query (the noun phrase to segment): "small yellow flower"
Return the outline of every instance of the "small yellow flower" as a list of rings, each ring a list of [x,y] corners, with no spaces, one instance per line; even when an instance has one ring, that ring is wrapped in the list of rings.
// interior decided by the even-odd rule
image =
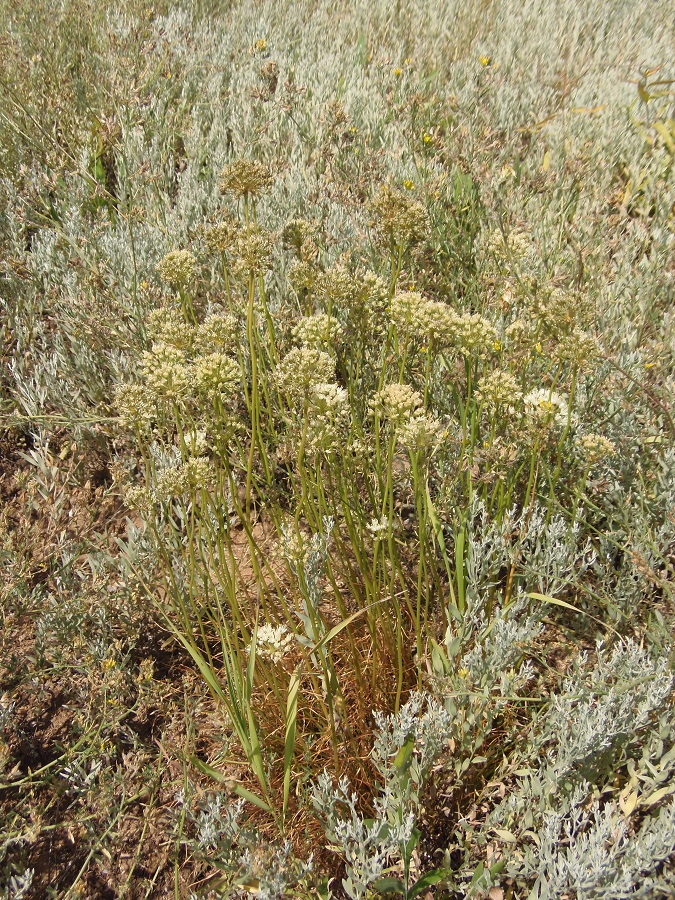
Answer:
[[[458,670],[458,674],[461,678],[465,678],[468,674],[468,669],[467,669],[463,667]]]
[[[402,69],[397,67],[393,71],[394,76],[398,78],[399,77],[401,77],[402,73]]]
[[[480,63],[483,67],[487,67],[491,65],[491,59],[488,55],[484,55],[479,57],[479,61]]]
[[[409,179],[407,179],[403,181],[403,185],[405,189],[409,190],[413,190],[415,186],[414,182]]]
[[[423,135],[423,141],[426,145],[427,144],[431,143],[432,139],[432,137],[429,133],[425,132]]]
[[[499,340],[495,340],[493,344],[494,350],[497,352],[501,350],[502,349],[502,345],[500,341]]]
[[[539,342],[535,345],[535,349],[537,353],[542,354],[543,352],[543,348],[541,342]]]
[[[655,363],[653,362],[646,362],[644,366],[646,370],[653,368],[655,365]]]

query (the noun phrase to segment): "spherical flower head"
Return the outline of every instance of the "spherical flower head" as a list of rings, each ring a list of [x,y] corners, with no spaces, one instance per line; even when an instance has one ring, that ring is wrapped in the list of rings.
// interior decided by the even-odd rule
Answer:
[[[185,286],[191,279],[194,273],[196,266],[196,260],[192,253],[186,250],[175,250],[168,253],[157,265],[157,271],[160,279],[173,287],[180,288]]]
[[[220,253],[224,253],[230,250],[236,242],[239,232],[239,225],[237,221],[229,217],[204,230],[204,241],[208,249],[213,252]]]
[[[534,329],[531,322],[519,318],[513,321],[505,330],[505,337],[507,342],[514,350],[525,349],[531,347],[536,339],[536,326]]]
[[[185,317],[180,309],[170,308],[162,308],[151,311],[146,320],[146,328],[148,336],[154,343],[162,343],[186,352],[191,349],[195,331],[194,327],[185,321]]]
[[[395,327],[399,339],[406,343],[416,337],[425,330],[424,312],[428,302],[421,294],[415,291],[408,291],[395,294],[391,301],[389,311],[390,320]]]
[[[557,393],[544,388],[532,390],[524,396],[523,401],[527,420],[535,427],[545,429],[557,428],[562,429],[567,426],[569,414],[568,405],[565,399]]]
[[[532,303],[533,311],[537,314],[546,330],[555,336],[560,337],[582,329],[590,325],[594,316],[594,306],[589,296],[580,292],[557,287],[541,295],[535,295]]]
[[[475,394],[476,398],[488,413],[494,414],[498,412],[513,415],[523,395],[514,376],[507,372],[496,370],[482,378]]]
[[[142,365],[147,385],[151,392],[167,399],[179,400],[185,397],[190,389],[191,379],[184,355],[178,348],[161,342],[153,345],[151,351],[144,352]]]
[[[288,281],[292,288],[299,294],[303,291],[312,290],[321,273],[314,260],[294,259],[291,263],[288,270]]]
[[[234,273],[240,277],[251,273],[259,274],[271,268],[272,255],[274,247],[273,234],[257,227],[253,227],[240,235],[236,244],[236,260],[234,266]]]
[[[388,533],[389,529],[389,521],[386,516],[383,516],[379,519],[373,518],[368,526],[366,526],[371,535],[375,538],[380,538]]]
[[[238,363],[221,352],[216,352],[197,358],[193,365],[193,374],[194,384],[197,392],[211,399],[224,398],[232,396],[241,380],[241,374]]]
[[[292,652],[296,639],[292,632],[284,625],[275,626],[264,624],[257,629],[255,649],[256,655],[277,665]]]
[[[115,404],[122,422],[126,427],[144,429],[157,419],[157,411],[156,396],[146,385],[138,384],[124,384],[118,386],[115,393]]]
[[[413,200],[397,189],[389,185],[384,185],[371,204],[372,225],[387,238],[393,239],[397,245],[418,242],[430,234],[431,224],[428,212],[420,202]]]
[[[325,304],[337,309],[348,308],[355,302],[359,294],[361,286],[359,280],[340,264],[335,264],[325,272],[321,274],[317,280],[315,288],[316,294]]]
[[[421,327],[425,334],[440,347],[444,348],[453,345],[457,340],[460,330],[460,316],[448,304],[438,301],[427,301],[420,311]]]
[[[304,219],[297,218],[290,221],[284,226],[282,233],[282,245],[284,249],[289,249],[294,251],[298,257],[304,256],[304,250],[309,243],[315,248],[313,243],[316,236],[316,226],[312,223]]]
[[[578,442],[579,446],[589,465],[593,465],[600,461],[608,458],[615,454],[616,448],[612,441],[601,435],[593,433],[589,433],[581,437]]]
[[[189,476],[183,464],[164,467],[158,475],[154,491],[152,495],[153,499],[157,502],[168,502],[178,497],[181,497],[188,493],[190,485]]]
[[[372,414],[387,421],[395,427],[403,425],[421,410],[423,403],[421,395],[410,386],[406,384],[388,384],[371,398],[369,405]]]
[[[237,342],[237,322],[233,315],[221,313],[212,313],[198,326],[194,341],[195,347],[202,351],[224,351],[233,349]]]
[[[191,488],[197,490],[208,487],[212,482],[214,473],[212,465],[208,457],[190,457],[184,464],[184,468],[188,482]]]
[[[274,378],[278,388],[296,403],[306,400],[315,386],[332,381],[335,374],[335,361],[330,355],[320,350],[308,347],[293,348],[275,369]]]
[[[342,327],[337,319],[324,313],[319,313],[302,319],[294,329],[293,333],[295,338],[303,344],[310,347],[330,347],[339,342],[342,334]]]
[[[556,355],[559,359],[564,360],[575,366],[581,366],[597,357],[601,351],[599,345],[594,336],[575,326],[569,333],[563,336],[556,350]]]
[[[405,421],[400,428],[398,435],[399,443],[411,453],[426,452],[433,450],[441,443],[444,435],[443,424],[434,417],[418,412]]]
[[[155,489],[153,493],[153,500],[166,502],[178,497],[182,497],[189,493],[206,487],[211,483],[213,476],[213,469],[210,461],[204,457],[191,457],[184,463],[165,467],[158,475]]]
[[[347,391],[335,383],[326,383],[313,386],[309,398],[307,441],[307,449],[314,450],[330,451],[338,449],[344,438],[344,433],[349,420],[349,405]]]
[[[222,194],[231,193],[238,197],[249,197],[257,198],[272,185],[272,175],[268,166],[256,161],[241,159],[235,161],[223,169],[219,182],[219,188]]]
[[[152,498],[145,486],[135,485],[127,487],[124,491],[123,497],[125,505],[130,509],[134,509],[142,513],[147,513],[151,510]]]
[[[457,326],[457,345],[461,354],[467,357],[473,357],[484,358],[493,352],[497,343],[497,332],[493,324],[479,314],[465,314],[458,317]]]

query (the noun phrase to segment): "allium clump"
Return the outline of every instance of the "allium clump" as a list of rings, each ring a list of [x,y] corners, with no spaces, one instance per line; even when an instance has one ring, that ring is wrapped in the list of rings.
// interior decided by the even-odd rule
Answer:
[[[459,350],[464,356],[484,358],[495,350],[498,343],[496,330],[492,323],[479,314],[467,314],[457,317],[457,335],[456,342]]]
[[[235,346],[237,341],[237,321],[231,314],[212,313],[198,326],[194,342],[196,347],[203,351],[230,350]]]
[[[293,348],[280,363],[275,370],[274,377],[278,388],[287,395],[297,401],[302,401],[307,398],[311,390],[318,385],[327,383],[333,380],[335,373],[335,363],[332,357],[323,351],[309,347]]]
[[[442,423],[434,417],[419,412],[410,417],[400,428],[398,438],[401,445],[412,453],[419,452],[425,452],[438,446],[443,438],[444,430]]]
[[[580,437],[578,441],[578,445],[586,458],[587,462],[592,465],[602,460],[612,456],[616,451],[616,447],[612,441],[602,435],[593,433],[589,433]]]
[[[144,385],[138,384],[124,384],[117,387],[115,394],[115,403],[122,423],[132,428],[144,428],[154,421],[157,417],[156,395]]]
[[[168,253],[157,265],[157,272],[161,279],[173,287],[184,287],[191,279],[194,273],[197,261],[193,254],[186,250],[175,250]]]
[[[231,193],[238,197],[245,197],[249,196],[256,198],[270,187],[272,183],[272,174],[268,166],[256,161],[241,159],[235,161],[223,169],[219,182],[219,188],[222,194]]]
[[[293,333],[295,338],[305,345],[311,347],[331,346],[338,342],[342,334],[342,327],[337,319],[324,313],[320,313],[303,318],[294,329]]]
[[[236,243],[236,260],[233,267],[236,275],[247,275],[251,273],[261,273],[270,268],[274,246],[273,235],[258,227],[253,227],[240,235]]]
[[[312,249],[316,249],[313,243],[316,233],[316,226],[312,223],[304,219],[297,218],[288,222],[283,228],[281,237],[283,249],[292,249],[299,256],[306,256],[307,243],[311,245]]]
[[[391,425],[398,426],[406,424],[410,418],[422,408],[423,402],[420,394],[407,384],[397,384],[388,384],[373,396],[369,403],[370,410],[375,416],[387,420]]]
[[[390,318],[396,329],[399,338],[408,341],[415,337],[424,330],[425,320],[424,314],[429,302],[417,291],[408,291],[395,294],[391,301],[389,312]]]
[[[569,413],[567,401],[557,393],[541,387],[530,392],[524,396],[523,401],[527,420],[535,427],[546,428],[563,428],[567,425]]]
[[[597,357],[600,351],[599,345],[594,336],[579,328],[575,327],[569,333],[563,336],[556,350],[556,355],[559,359],[567,361],[576,366],[582,366],[588,361]]]
[[[421,310],[421,326],[428,337],[442,347],[449,346],[456,342],[460,327],[461,317],[446,303],[439,301],[427,301]]]
[[[194,336],[194,328],[187,322],[181,310],[174,308],[162,308],[151,311],[146,321],[147,334],[153,342],[167,344],[184,351],[190,350]]]
[[[265,624],[258,628],[256,639],[256,655],[268,660],[277,665],[291,652],[295,643],[295,638],[292,632],[284,625],[273,626]]]
[[[422,203],[413,200],[397,189],[389,185],[383,185],[378,194],[371,204],[372,225],[383,235],[392,239],[397,244],[413,243],[422,240],[430,233],[431,224],[428,212]]]
[[[198,490],[208,486],[212,478],[212,466],[207,457],[190,457],[185,463],[166,467],[158,474],[155,490],[153,494],[154,499],[158,501],[168,501],[174,498],[183,496],[191,490]]]
[[[217,351],[206,356],[198,357],[195,361],[193,367],[195,389],[200,393],[211,399],[232,394],[241,377],[240,369],[236,362],[220,352]]]
[[[183,353],[177,348],[164,343],[153,344],[151,351],[145,351],[143,355],[143,368],[148,388],[157,395],[174,400],[182,399],[188,392],[191,384],[191,376]]]
[[[498,411],[513,414],[523,395],[514,376],[507,372],[496,370],[482,378],[475,394],[476,398],[488,412],[493,413]]]
[[[239,232],[239,224],[233,219],[227,218],[204,230],[204,242],[210,251],[223,253],[231,249],[236,242]]]
[[[312,389],[309,400],[307,445],[309,449],[326,451],[336,449],[344,435],[344,431],[349,421],[349,407],[347,390],[334,383],[316,384]]]

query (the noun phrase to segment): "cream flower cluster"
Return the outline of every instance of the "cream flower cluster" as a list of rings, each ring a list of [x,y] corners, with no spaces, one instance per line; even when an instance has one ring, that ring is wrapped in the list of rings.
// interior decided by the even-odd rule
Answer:
[[[423,403],[421,395],[409,385],[395,383],[386,385],[371,398],[369,405],[372,414],[387,421],[394,426],[399,426],[404,424],[416,413],[421,409]]]
[[[196,260],[192,253],[184,249],[169,252],[157,265],[157,271],[160,278],[173,287],[183,287],[189,282],[193,275],[196,267]]]
[[[319,313],[303,318],[293,330],[294,337],[304,345],[315,348],[332,346],[340,340],[343,331],[339,321],[334,317],[324,313]]]
[[[291,652],[295,643],[295,638],[292,632],[284,625],[275,626],[264,624],[258,628],[256,640],[256,655],[268,660],[277,666]]]
[[[607,438],[601,435],[593,433],[589,433],[580,437],[578,443],[590,466],[613,455],[616,449],[614,443]]]
[[[237,322],[233,315],[220,313],[213,313],[207,316],[202,323],[198,326],[194,342],[197,349],[205,351],[221,351],[232,350],[237,344]]]
[[[335,362],[331,356],[323,351],[309,347],[293,348],[277,366],[274,373],[274,378],[278,388],[285,394],[296,402],[301,402],[305,400],[316,385],[325,384],[333,380],[335,373]]]
[[[567,401],[560,395],[543,387],[529,392],[523,399],[526,417],[534,427],[543,428],[550,428],[555,427],[561,429],[567,426],[569,413]]]
[[[220,193],[231,193],[238,197],[257,197],[269,188],[272,183],[272,174],[268,166],[256,161],[240,159],[226,166],[222,171],[219,182]]]
[[[431,225],[429,215],[423,204],[410,198],[400,191],[389,185],[384,185],[371,204],[372,223],[377,230],[397,244],[402,244],[419,241],[430,233]]]
[[[476,398],[490,414],[499,411],[514,414],[523,395],[514,376],[507,372],[495,370],[481,379],[479,386],[475,393]]]

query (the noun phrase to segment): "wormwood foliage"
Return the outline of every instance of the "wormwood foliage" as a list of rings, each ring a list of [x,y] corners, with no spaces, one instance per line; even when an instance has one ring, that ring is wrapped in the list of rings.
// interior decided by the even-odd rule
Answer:
[[[496,900],[669,897],[675,892],[675,760],[672,655],[675,501],[673,291],[675,229],[673,49],[668,10],[650,3],[379,2],[93,3],[69,0],[61,4],[0,3],[0,216],[2,660],[0,664],[0,897],[232,897],[484,897]]]

